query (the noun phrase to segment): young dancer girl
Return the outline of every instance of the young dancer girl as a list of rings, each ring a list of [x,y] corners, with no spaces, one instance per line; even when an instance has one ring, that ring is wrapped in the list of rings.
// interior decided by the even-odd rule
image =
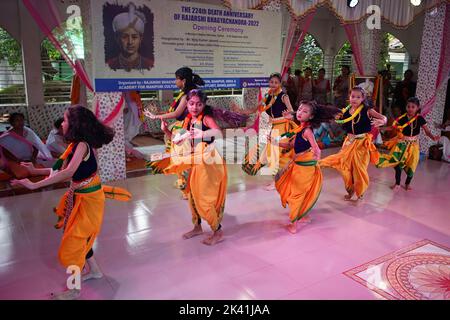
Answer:
[[[254,110],[250,110],[251,113],[257,111],[264,112],[269,116],[271,127],[271,133],[272,139],[289,131],[296,127],[295,123],[283,117],[283,111],[293,112],[288,95],[283,93],[281,85],[281,75],[278,73],[272,73],[269,79],[269,91],[265,97],[262,105],[257,106]],[[293,155],[293,150],[274,147],[268,144],[258,144],[245,155],[242,166],[243,171],[250,175],[256,175],[261,168],[268,164],[275,175],[279,168],[283,167],[289,162]],[[265,189],[270,190],[275,189],[275,183],[273,182]],[[277,159],[279,159],[279,165],[277,165]]]
[[[76,266],[82,271],[87,261],[89,272],[83,276],[82,281],[94,278],[101,278],[103,275],[94,258],[92,247],[101,227],[103,217],[105,197],[126,201],[132,196],[125,190],[114,187],[102,186],[97,172],[98,170],[95,150],[112,141],[114,134],[113,129],[105,126],[99,122],[91,111],[81,106],[75,106],[69,108],[65,113],[62,125],[65,139],[71,143],[53,167],[54,172],[48,168],[39,169],[34,167],[32,163],[24,164],[31,174],[49,175],[47,179],[34,183],[27,179],[15,180],[11,184],[20,185],[32,190],[45,187],[56,183],[71,179],[70,188],[61,199],[55,211],[58,217],[56,228],[63,228],[63,235],[58,255],[60,263],[65,267]],[[57,299],[76,299],[81,294],[79,289],[70,289],[53,297]]]
[[[351,200],[355,193],[358,200],[361,200],[369,184],[369,178],[367,170],[369,163],[377,164],[379,156],[378,152],[372,141],[372,137],[369,133],[371,130],[372,125],[378,127],[386,124],[387,118],[365,105],[365,93],[363,89],[359,87],[354,87],[350,93],[350,103],[346,108],[342,109],[342,119],[335,122],[342,124],[347,136],[340,151],[336,154],[326,157],[319,162],[322,167],[331,167],[337,169],[343,177],[347,194],[344,200]]]
[[[170,166],[164,170],[164,174],[180,173],[190,168],[187,186],[188,198],[194,226],[193,230],[184,234],[183,238],[188,239],[203,233],[201,219],[206,220],[214,233],[202,241],[205,245],[213,245],[223,240],[223,232],[221,228],[221,222],[223,215],[226,195],[227,179],[227,171],[224,161],[214,146],[214,138],[221,135],[221,131],[212,115],[213,113],[211,107],[206,105],[207,96],[201,90],[191,90],[187,96],[187,106],[189,113],[185,119],[182,126],[185,133],[174,137],[166,125],[162,128],[166,134],[173,139],[175,143],[188,145],[183,150],[191,148],[192,153],[180,155],[174,155]]]
[[[394,167],[395,171],[395,184],[390,188],[394,190],[400,188],[402,170],[404,170],[407,176],[404,188],[410,190],[410,184],[419,161],[420,152],[419,143],[419,136],[421,127],[425,132],[425,134],[433,140],[438,141],[441,137],[433,135],[427,126],[427,122],[420,114],[420,102],[416,97],[412,97],[407,100],[407,112],[393,121],[392,128],[397,130],[397,136],[392,141],[392,147],[389,154],[382,154],[377,164],[378,168]]]
[[[279,146],[283,148],[293,148],[295,152],[294,158],[275,177],[276,188],[280,195],[283,207],[289,204],[290,210],[288,231],[295,234],[297,230],[297,223],[300,219],[304,220],[309,212],[315,204],[320,194],[322,185],[322,174],[318,162],[321,152],[316,142],[312,128],[320,126],[322,122],[327,122],[334,119],[335,115],[339,113],[339,109],[333,107],[319,106],[315,101],[302,101],[296,113],[296,118],[300,122],[300,126],[292,131],[282,135],[281,138],[294,138],[289,142],[279,142]]]
[[[148,117],[153,120],[157,119],[161,120],[161,126],[167,126],[166,120],[173,119],[177,119],[174,123],[170,125],[169,130],[171,132],[171,136],[176,134],[181,129],[184,119],[188,113],[186,96],[189,91],[205,84],[200,76],[196,74],[189,67],[181,67],[175,73],[175,84],[180,90],[180,91],[177,97],[173,102],[168,113],[156,115],[147,110],[143,113]],[[148,162],[147,167],[151,169],[153,173],[157,174],[162,173],[165,168],[170,164],[170,158],[166,158],[162,160]],[[188,195],[186,189],[186,187],[188,172],[182,172],[178,174],[178,179],[175,186],[181,190],[183,199],[187,199]],[[170,138],[166,140],[166,153],[183,153],[184,151],[178,146],[172,142]]]

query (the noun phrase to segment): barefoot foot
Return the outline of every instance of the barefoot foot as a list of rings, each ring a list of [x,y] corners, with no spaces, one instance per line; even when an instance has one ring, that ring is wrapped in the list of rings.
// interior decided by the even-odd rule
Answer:
[[[392,189],[394,191],[399,190],[400,186],[400,185],[395,184],[391,186],[390,185],[390,189]]]
[[[202,234],[203,232],[201,225],[196,225],[192,230],[184,234],[183,235],[183,239],[189,239],[198,235]]]
[[[410,185],[406,185],[405,183],[404,188],[407,192],[408,191],[412,190],[411,186]]]
[[[297,222],[293,222],[295,223],[290,223],[287,227],[287,229],[291,234],[295,234],[297,231]]]
[[[206,238],[202,241],[203,244],[208,245],[214,245],[224,240],[223,237],[223,232],[220,228],[220,230],[215,231],[212,235]]]
[[[348,193],[348,194],[344,196],[344,200],[349,201],[352,199],[354,193]]]
[[[87,273],[83,275],[82,274],[81,280],[82,282],[87,281],[93,279],[100,279],[104,276],[102,272],[95,272],[91,271]]]

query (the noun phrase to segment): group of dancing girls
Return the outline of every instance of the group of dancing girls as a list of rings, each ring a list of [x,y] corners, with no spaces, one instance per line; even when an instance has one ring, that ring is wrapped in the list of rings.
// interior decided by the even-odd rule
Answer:
[[[274,180],[265,190],[276,189],[280,195],[282,206],[290,208],[288,231],[296,234],[298,221],[309,222],[308,214],[318,200],[322,187],[322,178],[321,167],[334,168],[342,175],[346,192],[344,200],[360,203],[369,185],[368,165],[372,163],[378,167],[394,167],[396,174],[396,186],[400,184],[400,176],[402,168],[407,174],[406,189],[410,188],[410,183],[419,159],[418,136],[422,126],[428,136],[435,140],[440,138],[433,136],[427,127],[424,118],[420,116],[419,102],[416,97],[408,102],[408,112],[397,119],[391,129],[398,129],[398,135],[386,145],[391,146],[390,153],[380,155],[372,141],[371,128],[386,126],[387,118],[374,110],[369,102],[363,89],[359,87],[352,88],[348,95],[349,105],[342,110],[329,106],[319,105],[314,101],[302,101],[295,114],[287,95],[283,92],[281,76],[278,72],[269,76],[269,90],[261,104],[245,114],[255,112],[264,113],[269,117],[270,131],[265,142],[257,143],[244,157],[242,167],[243,171],[252,176],[257,174],[261,168],[267,166],[274,176]],[[214,233],[202,241],[206,244],[212,245],[223,240],[223,232],[220,224],[223,214],[226,190],[226,168],[224,161],[210,145],[216,135],[220,133],[211,107],[206,105],[206,96],[199,90],[185,89],[204,82],[191,69],[184,67],[176,72],[176,84],[181,91],[173,105],[174,109],[168,113],[156,115],[146,110],[147,117],[162,120],[162,130],[166,133],[173,156],[161,161],[150,162],[149,167],[165,174],[182,174],[184,188],[183,192],[189,201],[194,229],[182,236],[186,239],[202,234],[201,219],[206,220]],[[321,152],[314,138],[313,129],[318,127],[321,123],[335,121],[343,127],[347,135],[340,151],[323,159],[320,156]],[[213,166],[207,161],[185,161],[190,157],[201,158],[218,157]],[[176,117],[177,121],[170,128],[164,120]],[[175,164],[173,159],[182,160]]]
[[[296,234],[298,221],[308,221],[308,214],[318,200],[322,186],[322,175],[320,167],[331,167],[337,169],[343,177],[348,201],[356,194],[356,201],[361,200],[369,184],[367,169],[370,161],[380,167],[394,167],[396,175],[395,189],[400,185],[401,169],[407,173],[406,189],[408,189],[419,159],[418,137],[421,127],[433,141],[440,138],[432,135],[420,113],[419,102],[415,97],[408,101],[407,113],[396,119],[391,129],[398,130],[398,135],[390,142],[391,154],[379,155],[369,134],[372,126],[380,127],[386,124],[386,118],[366,105],[364,91],[358,87],[352,88],[349,95],[349,105],[342,110],[329,106],[322,106],[313,101],[302,101],[295,115],[286,94],[282,92],[280,74],[275,73],[270,76],[268,93],[257,111],[269,115],[271,130],[266,143],[259,143],[246,155],[242,167],[247,174],[254,175],[264,166],[272,167],[274,175],[274,185],[280,195],[282,206],[290,208],[288,231]],[[82,106],[72,106],[64,113],[63,132],[69,145],[52,169],[39,169],[28,163],[22,163],[32,175],[48,175],[46,179],[34,183],[27,179],[11,181],[13,185],[21,185],[32,190],[48,186],[62,181],[70,180],[70,187],[54,210],[59,220],[55,226],[64,230],[58,255],[60,263],[65,267],[76,266],[83,271],[82,280],[103,278],[103,273],[94,259],[92,247],[102,225],[105,198],[127,201],[132,197],[126,190],[116,187],[102,186],[98,173],[96,150],[112,141],[115,131],[100,122],[90,110]],[[213,108],[207,105],[207,96],[196,87],[203,84],[203,80],[190,69],[185,67],[176,71],[176,85],[181,90],[168,113],[156,115],[148,111],[144,112],[150,119],[161,119],[161,128],[167,136],[167,146],[171,156],[160,161],[149,163],[149,167],[159,173],[178,174],[183,195],[188,199],[194,229],[184,234],[183,238],[188,239],[203,233],[202,220],[207,222],[213,232],[201,241],[207,245],[215,245],[223,240],[222,220],[224,211],[227,185],[227,165],[213,144],[215,137],[222,136]],[[336,121],[342,125],[347,135],[340,152],[320,160],[321,152],[315,140],[312,129],[327,121]],[[57,299],[76,299],[80,294],[80,289],[70,289],[53,296]],[[166,119],[177,119],[170,127]]]

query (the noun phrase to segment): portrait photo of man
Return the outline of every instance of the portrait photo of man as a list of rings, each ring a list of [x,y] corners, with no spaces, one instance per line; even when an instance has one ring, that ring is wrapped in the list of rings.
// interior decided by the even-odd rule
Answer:
[[[124,70],[128,72],[135,70],[150,70],[154,65],[153,53],[151,49],[153,42],[153,27],[148,25],[150,22],[147,16],[143,11],[137,9],[134,3],[130,2],[126,8],[127,11],[115,14],[110,24],[110,28],[105,27],[108,22],[104,18],[105,34],[110,36],[106,38],[109,43],[105,44],[105,56],[107,65],[113,70]],[[115,9],[117,11],[117,4],[115,7],[111,6],[103,10]],[[108,16],[112,16],[112,12],[110,11]],[[151,39],[151,43],[145,43],[150,41]]]

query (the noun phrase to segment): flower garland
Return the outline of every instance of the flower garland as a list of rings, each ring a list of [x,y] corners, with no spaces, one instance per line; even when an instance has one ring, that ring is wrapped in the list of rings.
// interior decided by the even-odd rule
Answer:
[[[302,123],[301,125],[294,129],[290,131],[284,133],[279,137],[281,138],[285,138],[283,137],[290,138],[294,136],[298,133],[302,131],[304,129],[310,126],[309,122],[304,122],[306,123]]]
[[[417,119],[419,115],[417,114],[407,122],[403,125],[399,125],[398,122],[403,118],[407,116],[407,113],[404,114],[396,119],[394,121],[392,125],[395,129],[398,129],[402,131],[403,129],[411,124]]]
[[[187,130],[188,126],[192,119],[192,114],[190,113],[188,113],[184,121],[182,128],[186,130]],[[197,117],[197,122],[198,122],[202,123],[203,115],[204,117],[203,110]]]
[[[58,159],[53,166],[52,169],[53,170],[55,171],[60,170],[64,162],[72,151],[74,146],[74,143],[70,143],[69,145],[64,152]]]
[[[179,95],[176,97],[169,109],[168,112],[174,112],[175,110],[175,108],[178,102],[184,95],[185,94],[184,91],[180,91]]]
[[[281,87],[276,90],[276,92],[273,92],[272,89],[269,89],[269,91],[266,96],[262,105],[260,109],[260,112],[263,112],[271,108],[272,106],[275,102],[278,96],[282,91]],[[272,97],[269,103],[268,105],[267,103],[268,97],[272,95]]]
[[[336,123],[340,124],[344,124],[351,121],[359,115],[364,106],[362,103],[358,108],[354,113],[354,114],[349,117],[342,120],[335,120]],[[342,112],[343,114],[351,108],[351,105],[346,106],[348,107],[342,109]]]

